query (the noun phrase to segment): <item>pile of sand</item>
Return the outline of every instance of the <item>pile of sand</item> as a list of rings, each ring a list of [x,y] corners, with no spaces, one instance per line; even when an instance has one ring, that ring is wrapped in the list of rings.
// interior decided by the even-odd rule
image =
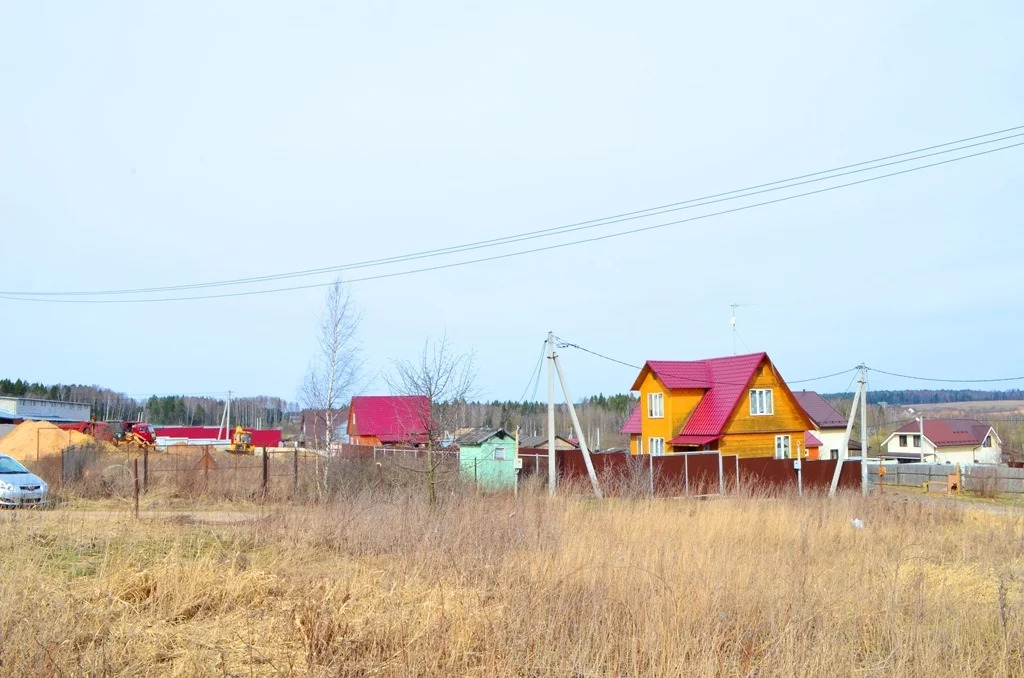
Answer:
[[[61,454],[62,450],[70,446],[79,446],[98,442],[91,436],[77,431],[64,431],[52,423],[44,421],[26,421],[17,426],[0,440],[0,453],[8,455],[22,461],[35,461],[42,458]]]

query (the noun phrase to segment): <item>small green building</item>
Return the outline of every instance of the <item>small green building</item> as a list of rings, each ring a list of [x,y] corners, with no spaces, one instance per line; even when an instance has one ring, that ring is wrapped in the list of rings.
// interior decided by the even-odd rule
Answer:
[[[460,477],[464,482],[473,483],[481,489],[492,491],[515,491],[518,471],[521,467],[516,437],[502,429],[476,429],[458,437],[456,441],[459,445]]]

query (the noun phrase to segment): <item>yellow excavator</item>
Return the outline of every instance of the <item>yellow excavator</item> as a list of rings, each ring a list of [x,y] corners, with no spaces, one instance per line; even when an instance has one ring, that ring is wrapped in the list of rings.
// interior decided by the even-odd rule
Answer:
[[[252,436],[239,425],[236,428],[233,434],[231,443],[227,449],[228,452],[239,454],[254,454],[254,446],[252,443]]]

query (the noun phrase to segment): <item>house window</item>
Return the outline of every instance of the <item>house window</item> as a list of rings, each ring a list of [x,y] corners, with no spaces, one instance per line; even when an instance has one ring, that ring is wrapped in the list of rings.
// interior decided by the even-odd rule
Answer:
[[[750,415],[773,415],[772,389],[750,389]]]
[[[493,456],[494,460],[506,460],[505,451],[505,447],[495,447],[493,450]]]
[[[992,447],[992,445],[991,434],[984,439],[983,446],[986,447]]]
[[[920,447],[921,445],[921,437],[919,434],[913,436],[913,447]]]
[[[650,393],[648,396],[648,418],[664,418],[663,393]]]
[[[649,452],[651,455],[658,456],[664,455],[664,448],[665,438],[659,438],[651,437],[649,440]]]
[[[775,437],[775,459],[787,459],[791,458],[791,437],[788,435],[779,435]]]
[[[642,436],[638,435],[636,439],[637,450],[637,454],[641,454],[643,453],[642,444]]]
[[[837,449],[830,449],[828,459],[838,459],[839,457],[839,450]]]
[[[908,440],[908,436],[906,435],[900,435],[899,438],[899,446],[902,447],[907,447]]]

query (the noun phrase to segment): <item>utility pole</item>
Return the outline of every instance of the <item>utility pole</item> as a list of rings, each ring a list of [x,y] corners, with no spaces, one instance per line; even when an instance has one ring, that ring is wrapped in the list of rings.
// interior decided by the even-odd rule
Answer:
[[[556,496],[557,476],[555,452],[555,420],[554,397],[554,352],[553,333],[549,331],[547,341],[548,375],[548,408],[547,417],[548,439],[548,484],[549,496]]]
[[[861,443],[862,447],[861,460],[861,475],[862,495],[867,497],[868,491],[868,481],[867,464],[868,446],[867,423],[867,387],[866,368],[863,362],[860,366],[860,390],[862,395],[860,404],[861,430]]]
[[[862,384],[859,384],[854,396],[846,429],[844,433],[843,441],[839,451],[839,455],[830,487],[829,496],[833,497],[836,493],[843,463],[848,456],[849,443],[853,426],[861,396]]]
[[[558,361],[558,357],[556,353],[552,352],[552,361],[557,372],[573,425],[579,441],[580,447],[592,486],[595,495],[598,499],[602,499],[602,494],[598,481],[580,424],[577,415],[572,399],[567,387],[563,372]]]

